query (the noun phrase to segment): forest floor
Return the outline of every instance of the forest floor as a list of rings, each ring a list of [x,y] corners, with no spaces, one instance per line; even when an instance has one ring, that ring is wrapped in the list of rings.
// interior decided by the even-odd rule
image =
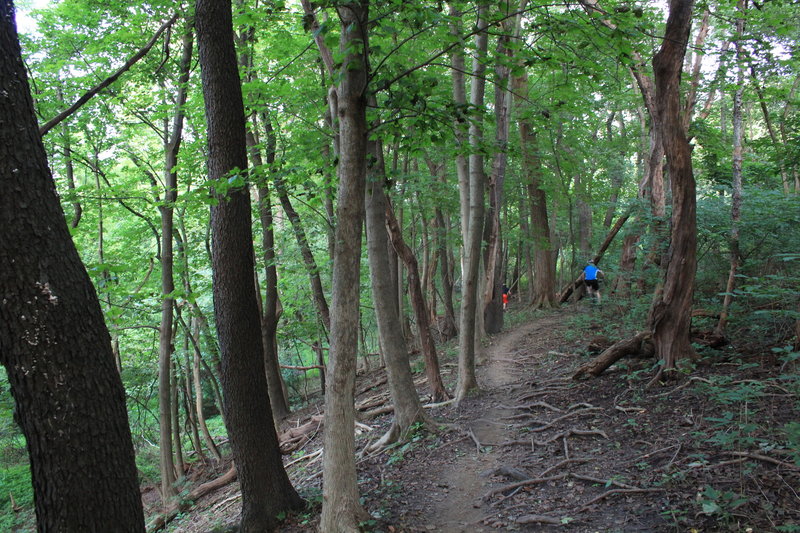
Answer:
[[[478,374],[481,391],[461,403],[428,409],[439,431],[417,431],[409,442],[357,460],[363,505],[375,519],[363,525],[365,531],[409,532],[552,531],[800,531],[800,413],[798,369],[782,361],[768,348],[747,351],[744,343],[727,351],[714,351],[713,363],[696,366],[678,383],[646,389],[652,375],[652,360],[624,360],[592,380],[573,381],[572,372],[590,357],[586,346],[621,310],[584,303],[529,316],[488,340]],[[294,485],[311,504],[307,512],[288,517],[282,531],[316,531],[321,503],[321,431],[285,461]],[[170,531],[225,531],[235,524],[241,503],[237,482],[206,496],[168,525]],[[372,405],[387,395],[381,369],[359,376],[357,404]],[[379,437],[391,421],[390,414],[363,421],[357,441],[358,450]],[[443,377],[450,388],[456,379],[455,360],[442,355]],[[288,424],[300,425],[323,408],[321,404],[293,416]]]

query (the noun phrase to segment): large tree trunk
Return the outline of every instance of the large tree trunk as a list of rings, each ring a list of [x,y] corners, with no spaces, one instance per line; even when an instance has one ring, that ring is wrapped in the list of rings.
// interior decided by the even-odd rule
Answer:
[[[253,275],[254,271],[250,203],[247,187],[239,187],[229,191],[211,211],[213,288],[216,320],[222,358],[222,384],[225,397],[225,412],[229,435],[242,490],[242,532],[268,531],[276,527],[278,513],[302,506],[303,502],[292,487],[283,466],[272,416],[264,365],[261,331]],[[234,48],[230,1],[198,0],[196,8],[196,25],[208,131],[210,180],[222,179],[236,169],[243,173],[247,166],[244,111]]]
[[[676,367],[676,360],[685,357],[697,357],[690,341],[691,307],[696,268],[696,193],[691,158],[691,150],[681,121],[680,92],[681,69],[690,31],[693,0],[670,0],[670,10],[662,46],[653,61],[655,77],[658,124],[661,131],[669,169],[673,193],[672,228],[663,289],[654,302],[651,314],[651,325],[656,354],[663,363],[656,378],[660,378],[664,372],[672,372]]]
[[[104,323],[97,295],[72,241],[49,168],[36,121],[25,68],[21,56],[11,0],[0,2],[0,143],[0,281],[0,361],[5,368],[15,403],[15,416],[26,438],[39,531],[119,531],[144,532],[144,521],[122,382],[115,366],[109,335]]]
[[[467,231],[464,235],[465,268],[462,275],[462,295],[459,331],[459,369],[456,396],[459,401],[466,397],[468,393],[478,387],[475,371],[477,337],[479,333],[476,324],[476,314],[480,298],[479,285],[480,249],[484,215],[484,197],[485,175],[483,166],[482,143],[482,120],[475,116],[470,123],[469,138],[471,153],[469,160],[469,213]],[[485,59],[488,43],[486,16],[487,9],[486,5],[479,5],[478,10],[476,41],[476,55],[473,61],[473,80],[471,90],[471,105],[478,110],[483,107],[485,88]]]
[[[424,419],[422,408],[414,384],[408,357],[408,349],[401,329],[396,326],[400,321],[396,299],[397,295],[391,281],[389,258],[389,241],[385,225],[386,197],[384,190],[385,175],[383,155],[380,145],[377,141],[369,141],[368,145],[371,158],[370,178],[367,182],[366,213],[366,227],[371,284],[381,348],[383,353],[392,403],[394,407],[394,419],[392,425],[385,435],[376,443],[375,447],[380,447],[407,437],[412,425]]]
[[[328,369],[328,385],[325,392],[325,414],[323,476],[323,500],[320,531],[347,533],[360,531],[359,524],[369,517],[359,501],[355,461],[354,406],[356,355],[358,348],[360,268],[362,221],[364,217],[367,143],[366,103],[367,71],[365,56],[368,45],[367,40],[368,0],[340,5],[338,9],[341,22],[340,50],[343,57],[340,83],[338,89],[338,110],[340,145],[340,157],[337,171],[339,180],[335,252],[333,270],[331,327]]]

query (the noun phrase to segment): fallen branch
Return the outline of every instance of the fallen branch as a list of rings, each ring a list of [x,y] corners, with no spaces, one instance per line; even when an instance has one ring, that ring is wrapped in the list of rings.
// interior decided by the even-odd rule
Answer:
[[[765,455],[746,452],[732,451],[725,454],[729,455],[757,460],[758,460],[795,471],[800,471],[800,466],[775,459]]]
[[[594,264],[599,266],[599,264],[606,250],[629,217],[630,215],[630,211],[618,218],[616,222],[607,235],[597,254],[594,256],[593,260]],[[559,303],[565,303],[573,293],[573,291],[579,287],[583,281],[583,273],[579,277],[562,289],[562,290],[559,294]]]
[[[285,469],[298,463],[309,460],[313,459],[320,456],[323,452],[323,448],[321,448],[311,454],[307,454],[292,461],[284,465]]]
[[[559,525],[563,525],[562,519],[545,515],[536,515],[533,514],[521,516],[516,519],[516,524],[534,524],[539,523],[544,524]]]
[[[572,473],[570,477],[577,479],[601,484],[607,487],[613,485],[625,489],[636,489],[636,487],[619,482],[612,479],[604,479],[596,478],[591,476],[580,474]]]
[[[321,365],[299,366],[289,365],[280,365],[280,368],[285,369],[295,370],[306,371],[317,369],[325,370],[325,366]]]
[[[195,502],[205,495],[226,485],[234,481],[238,475],[235,466],[232,466],[225,474],[213,480],[198,486],[191,491],[178,502],[170,505],[164,513],[157,516],[147,527],[148,533],[153,533],[162,529],[180,513],[185,511],[191,507]]]
[[[632,489],[612,489],[600,495],[585,503],[577,512],[582,512],[587,511],[588,507],[610,496],[618,494],[627,494],[640,493],[659,492],[665,490],[661,488],[645,489],[634,488]]]
[[[545,476],[553,471],[558,469],[565,465],[573,463],[582,463],[589,462],[589,459],[585,458],[577,458],[573,459],[565,459],[554,465],[548,468],[541,473],[540,473],[539,477]]]
[[[625,356],[637,354],[654,354],[650,332],[641,332],[629,339],[619,341],[607,349],[594,359],[583,365],[573,374],[572,379],[576,380],[584,378],[588,375],[596,377],[617,361]]]

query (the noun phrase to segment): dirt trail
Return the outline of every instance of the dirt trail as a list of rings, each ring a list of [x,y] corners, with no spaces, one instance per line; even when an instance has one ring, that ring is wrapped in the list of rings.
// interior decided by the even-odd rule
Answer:
[[[562,319],[561,315],[550,315],[535,321],[522,324],[493,338],[492,343],[484,348],[486,361],[478,370],[481,392],[478,397],[466,401],[456,412],[458,418],[456,422],[469,436],[467,443],[474,445],[469,453],[457,453],[438,483],[441,493],[434,496],[434,502],[425,526],[429,531],[453,532],[484,531],[492,528],[481,525],[487,514],[487,506],[482,500],[487,491],[491,476],[499,468],[509,466],[504,463],[504,451],[500,444],[513,438],[513,431],[505,418],[514,413],[509,407],[509,392],[527,373],[521,371],[520,365],[524,361],[519,357],[524,350],[526,358],[544,355],[555,347],[553,343],[559,335]],[[530,353],[532,340],[539,353]]]

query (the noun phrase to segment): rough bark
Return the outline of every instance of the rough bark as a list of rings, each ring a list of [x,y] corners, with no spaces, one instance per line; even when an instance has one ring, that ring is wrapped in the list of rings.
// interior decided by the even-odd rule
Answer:
[[[360,531],[359,523],[369,517],[359,500],[355,462],[355,422],[354,395],[359,323],[359,304],[361,233],[365,204],[366,151],[367,139],[366,106],[367,71],[367,40],[368,0],[340,5],[338,9],[341,23],[340,49],[343,61],[338,90],[338,115],[340,143],[340,157],[337,172],[339,179],[335,251],[333,269],[330,344],[326,391],[323,470],[323,498],[320,529],[324,531],[347,533]]]
[[[35,119],[34,108],[19,45],[11,0],[0,1],[0,224],[3,228],[0,237],[0,362],[4,365],[15,403],[15,412],[28,446],[38,531],[144,531],[144,522],[122,382],[115,366],[109,335],[104,323],[98,298],[70,236]]]
[[[400,321],[396,301],[396,293],[391,283],[389,259],[389,241],[385,225],[386,197],[384,190],[385,175],[383,156],[379,141],[369,141],[370,166],[367,184],[366,205],[366,228],[371,285],[380,339],[394,412],[394,419],[390,428],[374,447],[381,447],[407,437],[413,425],[417,422],[424,420],[422,407],[414,385],[408,357],[408,349],[401,330],[396,326]]]
[[[469,213],[467,229],[464,240],[465,244],[465,266],[462,277],[462,298],[460,310],[458,380],[456,396],[459,401],[466,397],[470,392],[478,387],[475,371],[477,337],[479,333],[476,324],[476,317],[480,296],[478,279],[480,263],[480,248],[484,214],[484,197],[485,175],[483,165],[483,157],[480,146],[483,138],[481,117],[473,117],[469,127],[469,142],[472,153],[469,158]],[[470,102],[475,109],[482,109],[485,90],[485,59],[488,43],[487,25],[485,20],[487,9],[485,5],[479,5],[478,10],[476,41],[476,53],[473,63],[473,78]]]
[[[671,0],[665,35],[661,48],[654,58],[653,63],[655,77],[658,124],[661,131],[672,184],[673,196],[672,224],[663,289],[654,302],[651,313],[651,328],[657,356],[663,363],[654,381],[661,378],[664,372],[672,372],[676,367],[676,360],[685,357],[697,357],[690,341],[691,307],[696,268],[696,195],[690,148],[681,120],[680,97],[681,69],[690,31],[693,0]]]
[[[292,487],[283,466],[272,416],[264,367],[262,339],[253,275],[254,269],[249,195],[246,188],[239,187],[228,191],[211,210],[213,289],[216,322],[219,336],[222,362],[222,384],[225,397],[225,413],[231,445],[242,489],[241,532],[268,531],[276,527],[278,513],[301,507],[303,502]],[[242,172],[247,166],[244,110],[234,47],[230,1],[198,0],[196,7],[196,26],[208,132],[208,167],[210,180],[223,179],[236,169]]]

